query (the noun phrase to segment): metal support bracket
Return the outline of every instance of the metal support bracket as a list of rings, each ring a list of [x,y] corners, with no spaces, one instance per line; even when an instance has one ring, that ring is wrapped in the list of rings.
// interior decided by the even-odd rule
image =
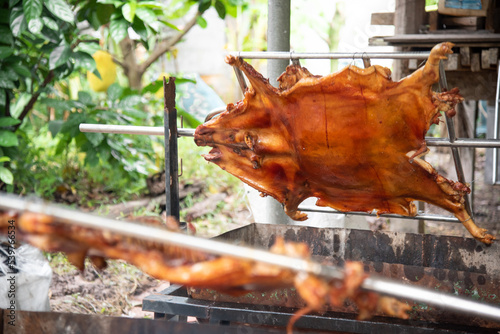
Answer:
[[[165,151],[165,176],[166,198],[166,215],[175,217],[178,221],[180,219],[179,198],[178,167],[178,151],[177,140],[178,136],[177,129],[177,111],[175,107],[175,97],[176,93],[175,88],[175,77],[170,77],[167,84],[165,77],[163,77],[164,101],[164,133],[169,135],[164,135]]]
[[[465,176],[463,170],[458,148],[452,146],[451,149],[452,155],[454,162],[457,175],[458,181],[464,184],[466,184]],[[441,92],[448,90],[448,85],[443,61],[440,61],[439,66],[439,85]],[[449,140],[452,143],[457,139],[455,131],[454,122],[452,117],[445,115],[448,134]],[[469,216],[473,218],[473,212],[471,206],[469,195],[465,195],[465,201],[464,206]]]

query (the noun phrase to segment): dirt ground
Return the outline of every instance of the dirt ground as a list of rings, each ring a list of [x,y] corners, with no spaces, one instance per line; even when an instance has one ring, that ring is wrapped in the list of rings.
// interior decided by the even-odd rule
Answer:
[[[53,271],[53,275],[49,295],[50,303],[52,311],[87,314],[98,314],[139,318],[153,318],[153,312],[142,312],[142,302],[145,297],[168,288],[169,283],[154,278],[144,273],[134,266],[120,260],[107,260],[108,266],[102,270],[97,270],[87,259],[85,271],[81,272],[68,262],[63,254],[47,254]],[[223,193],[203,195],[203,199],[198,202],[196,210],[188,210],[185,214],[197,217],[193,223],[197,231],[197,235],[204,237],[211,237],[232,229],[251,223],[251,214],[242,200],[243,192],[234,194]],[[136,210],[135,206],[144,203],[140,200],[131,202],[128,206],[130,210],[125,206],[118,208],[126,212]],[[214,200],[221,202],[218,210],[214,210]],[[114,216],[121,216],[116,211]],[[186,187],[193,187],[192,183]]]

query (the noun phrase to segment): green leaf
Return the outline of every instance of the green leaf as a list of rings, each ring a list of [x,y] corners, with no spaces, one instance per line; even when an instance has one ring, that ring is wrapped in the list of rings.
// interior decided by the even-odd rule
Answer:
[[[129,96],[124,97],[126,98],[122,98],[117,107],[120,108],[133,108],[140,103],[141,103],[142,98],[138,95],[131,95]]]
[[[26,29],[27,28],[27,24],[25,18],[22,8],[13,8],[10,15],[10,26],[12,33],[15,37],[19,37]]]
[[[54,121],[49,121],[48,126],[49,131],[50,131],[53,138],[54,138],[61,129],[64,122],[63,120],[52,120]]]
[[[31,94],[25,92],[20,94],[16,101],[14,105],[12,106],[11,115],[15,118],[19,117],[19,116],[30,100],[32,96]]]
[[[86,133],[88,132],[84,133],[87,139],[91,142],[94,147],[96,147],[103,141],[105,137],[103,133]]]
[[[122,6],[122,13],[124,18],[131,23],[134,21],[135,12],[136,12],[137,3],[135,2],[129,2]]]
[[[118,8],[123,5],[123,3],[122,1],[114,0],[98,0],[97,3],[104,4],[111,4]]]
[[[74,16],[72,11],[68,4],[63,0],[44,0],[44,4],[45,6],[53,15],[62,20],[69,23],[73,23],[74,21]]]
[[[224,4],[219,0],[217,0],[214,5],[216,10],[218,14],[221,19],[224,19],[226,15],[226,8]]]
[[[0,166],[0,180],[7,184],[12,184],[14,179],[13,175],[10,170],[2,166]]]
[[[85,91],[79,91],[78,94],[78,100],[82,103],[87,106],[94,106],[95,104],[93,102],[91,94]]]
[[[0,146],[7,147],[19,146],[18,145],[19,143],[16,134],[10,131],[4,130],[0,130]]]
[[[12,69],[18,74],[23,77],[31,77],[31,72],[29,68],[21,64],[14,64],[10,66],[12,67]]]
[[[107,92],[109,100],[113,101],[118,100],[121,96],[123,92],[123,88],[117,83],[113,83],[110,87],[109,85]]]
[[[0,23],[9,25],[10,20],[10,12],[7,10],[3,10],[1,11],[0,12]]]
[[[0,76],[4,77],[12,81],[16,81],[19,79],[19,75],[15,72],[13,68],[9,66],[10,67],[5,67],[5,69],[4,70],[0,70]]]
[[[165,7],[165,5],[164,5],[158,1],[141,1],[138,3],[138,7],[145,7],[155,9],[164,9]]]
[[[85,164],[87,164],[90,166],[96,166],[99,162],[99,158],[95,149],[91,149],[86,151]]]
[[[161,80],[157,80],[146,86],[142,88],[141,92],[142,94],[149,93],[155,93],[160,89],[163,87],[163,81]]]
[[[39,18],[41,16],[43,7],[43,1],[41,0],[23,0],[23,8],[26,19],[28,22],[33,19],[35,18]]]
[[[49,69],[54,69],[66,63],[71,55],[71,49],[69,45],[64,44],[56,47],[51,53],[49,57]]]
[[[28,28],[32,33],[36,33],[40,32],[43,26],[42,20],[40,19],[41,13],[42,15],[43,4],[42,0],[23,0],[23,7],[25,18],[28,24]]]
[[[50,29],[56,31],[60,30],[59,29],[59,27],[56,22],[52,19],[48,17],[43,17],[42,20],[45,26]]]
[[[13,53],[14,49],[11,47],[0,46],[0,59],[4,59],[8,57]]]
[[[149,25],[152,23],[157,21],[157,17],[153,10],[152,10],[148,8],[140,7],[136,9],[136,13],[135,13],[145,24]]]
[[[129,25],[127,21],[124,19],[119,19],[115,20],[110,21],[110,33],[113,40],[117,43],[121,42],[122,40],[128,36],[128,32],[127,30]]]
[[[199,4],[198,11],[202,14],[207,10],[209,9],[212,3],[212,1],[210,0],[200,0]]]
[[[0,25],[0,43],[10,45],[12,45],[13,41],[13,38],[12,33],[8,26],[2,25]]]
[[[132,25],[133,30],[141,37],[141,39],[146,41],[148,38],[148,31],[142,20],[135,18],[135,19]]]
[[[9,8],[13,8],[16,4],[20,2],[20,0],[9,0]]]
[[[178,28],[178,27],[171,23],[164,20],[159,20],[159,22],[160,22],[166,26],[172,29],[177,31],[181,31],[182,30]]]
[[[60,130],[61,133],[66,134],[67,134],[72,138],[76,137],[77,135],[81,133],[79,129],[79,125],[86,122],[86,116],[81,113],[71,113],[67,121],[65,121]]]
[[[0,117],[0,127],[6,127],[16,125],[20,123],[22,122],[18,119],[17,119],[10,117]]]
[[[0,88],[13,89],[15,88],[15,84],[10,80],[8,78],[2,77],[0,75]]]
[[[43,98],[38,101],[43,104],[44,104],[48,107],[54,108],[55,109],[59,111],[67,111],[77,107],[74,102],[76,101],[69,100],[65,100],[53,98]]]
[[[5,106],[6,102],[7,94],[5,89],[1,89],[0,87],[0,106]]]
[[[85,69],[92,72],[97,69],[96,68],[96,63],[93,57],[87,53],[85,52],[79,51],[80,52],[75,52],[71,55],[75,60],[75,67]]]
[[[196,19],[197,22],[200,27],[204,29],[205,28],[207,27],[207,22],[202,16],[198,16]]]
[[[96,6],[95,17],[96,18],[98,27],[108,24],[110,22],[110,18],[112,14],[115,10],[115,6],[106,4],[99,4],[99,2]],[[97,27],[96,30],[98,30]]]
[[[11,161],[10,157],[6,156],[1,156],[0,159],[0,163],[5,162]]]
[[[28,23],[28,30],[34,34],[38,34],[42,29],[43,28],[43,24],[42,19],[38,18],[37,18],[30,20]]]

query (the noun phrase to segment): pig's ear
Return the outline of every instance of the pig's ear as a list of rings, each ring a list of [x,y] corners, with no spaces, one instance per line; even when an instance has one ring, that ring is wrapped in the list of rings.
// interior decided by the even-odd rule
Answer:
[[[269,80],[265,78],[258,72],[249,64],[239,57],[235,57],[231,55],[228,55],[225,60],[229,65],[239,68],[246,76],[252,88],[256,94],[262,94],[270,96],[273,95],[278,95],[278,89],[269,84]]]

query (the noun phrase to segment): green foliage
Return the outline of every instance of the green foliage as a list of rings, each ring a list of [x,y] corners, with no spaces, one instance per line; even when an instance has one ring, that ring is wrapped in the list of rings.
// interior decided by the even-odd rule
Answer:
[[[20,142],[16,131],[35,104],[38,98],[43,95],[50,94],[53,90],[52,82],[66,79],[72,72],[81,68],[95,70],[96,66],[91,56],[82,51],[76,51],[75,47],[80,43],[72,8],[64,0],[24,0],[1,4],[0,28],[0,181],[6,184],[12,185],[13,179],[10,166],[18,156],[16,149]]]
[[[106,93],[92,93],[83,77],[88,70],[99,76],[92,54],[100,48],[98,39],[82,32],[79,28],[87,21],[93,29],[104,31],[104,37],[114,49],[118,49],[118,43],[129,35],[130,30],[136,33],[147,50],[151,50],[167,30],[180,31],[172,22],[186,15],[193,6],[199,10],[198,23],[203,27],[207,23],[200,15],[213,6],[220,17],[235,16],[237,7],[245,6],[246,0],[171,0],[166,4],[160,1],[116,0],[13,0],[0,3],[0,190],[14,191],[22,193],[34,192],[43,197],[53,199],[66,190],[77,196],[76,202],[92,205],[92,199],[85,198],[84,193],[120,191],[123,195],[141,192],[145,185],[145,175],[161,169],[163,161],[157,157],[159,147],[163,147],[163,138],[79,132],[80,123],[126,124],[135,125],[163,125],[163,107],[159,99],[149,98],[161,82],[152,83],[139,92],[116,84],[111,85]],[[190,126],[196,126],[199,122],[183,110],[178,110]],[[181,84],[188,79],[177,78],[177,84]]]

